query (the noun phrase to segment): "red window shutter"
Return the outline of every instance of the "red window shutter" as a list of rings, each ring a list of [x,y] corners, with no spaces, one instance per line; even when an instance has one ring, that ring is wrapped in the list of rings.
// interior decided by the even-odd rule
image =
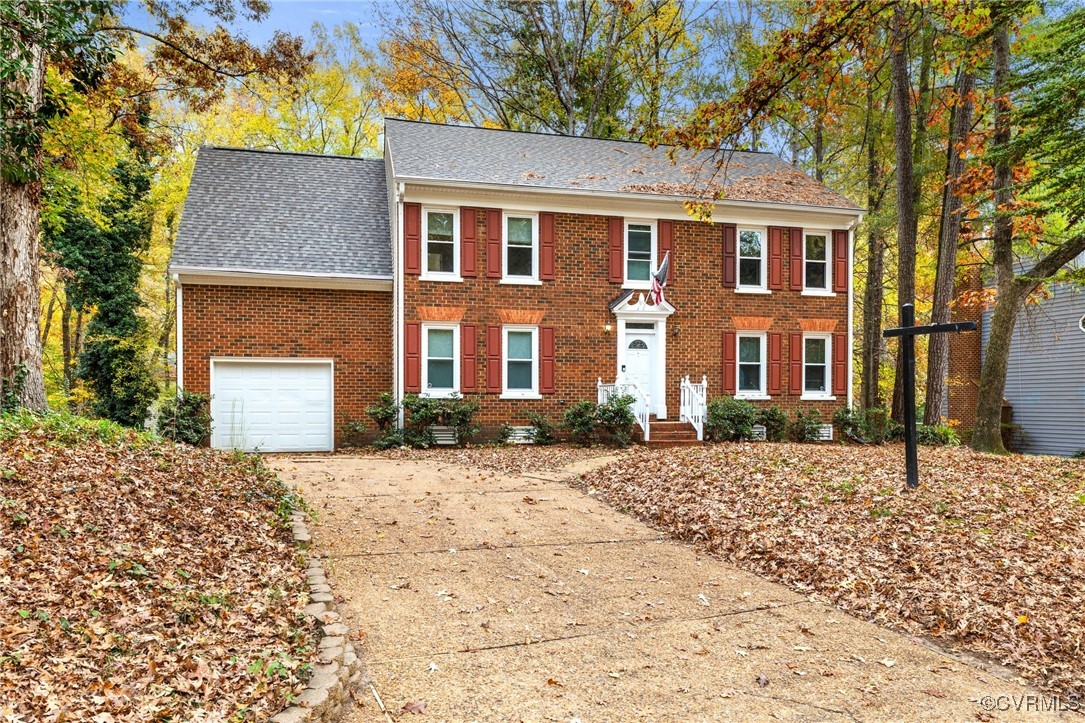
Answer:
[[[461,375],[460,386],[462,392],[476,391],[477,387],[477,331],[475,325],[461,325],[460,330],[461,357],[460,370]]]
[[[555,276],[555,248],[556,226],[554,213],[539,213],[539,238],[540,242],[539,257],[539,279],[544,280],[553,280]]]
[[[849,276],[848,259],[848,230],[835,230],[833,234],[833,292],[847,292]]]
[[[461,208],[460,233],[461,253],[460,268],[461,276],[468,277],[473,277],[477,275],[477,226],[476,222],[477,214],[476,209],[470,208]]]
[[[421,205],[414,203],[405,203],[403,207],[404,239],[405,244],[404,261],[404,273],[416,275],[421,274]]]
[[[768,290],[781,290],[783,286],[783,239],[786,229],[779,227],[769,227],[768,232],[769,239],[768,250]]]
[[[540,327],[539,331],[540,337],[540,393],[545,394],[551,394],[555,392],[555,331],[553,327]]]
[[[404,352],[405,362],[405,392],[419,393],[421,389],[421,324],[409,322],[405,326]]]
[[[832,345],[833,358],[832,379],[832,394],[840,396],[847,394],[847,371],[849,350],[847,344],[847,335],[843,333],[833,334]]]
[[[801,395],[803,387],[803,338],[801,333],[790,334],[789,377],[789,387],[791,395]]]
[[[770,333],[768,336],[768,356],[769,360],[768,375],[768,394],[773,395],[782,394],[782,335],[779,333]]]
[[[737,226],[733,224],[723,224],[722,229],[722,285],[727,288],[735,288],[737,284]]]
[[[502,330],[500,326],[487,326],[487,345],[486,392],[491,393],[500,393],[502,389]]]
[[[486,277],[500,278],[502,274],[502,214],[501,209],[486,209]]]
[[[660,220],[658,229],[659,237],[659,244],[660,264],[669,252],[670,257],[667,284],[672,286],[675,279],[675,273],[676,265],[673,238],[674,225],[672,220]]]
[[[608,217],[609,279],[610,283],[624,283],[624,278],[623,264],[624,260],[624,219],[620,217]]]
[[[736,334],[733,332],[723,332],[722,343],[722,372],[723,378],[722,387],[724,394],[734,395],[736,391]]]
[[[789,261],[790,269],[789,288],[794,291],[802,291],[804,283],[804,251],[803,247],[804,243],[804,237],[802,228],[790,228],[790,257]]]

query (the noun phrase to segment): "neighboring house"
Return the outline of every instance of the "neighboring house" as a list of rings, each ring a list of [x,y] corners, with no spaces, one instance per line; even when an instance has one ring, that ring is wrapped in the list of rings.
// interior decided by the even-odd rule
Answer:
[[[1020,313],[1012,339],[1004,398],[1012,412],[1013,432],[1005,436],[1014,451],[1038,454],[1072,455],[1085,450],[1085,288],[1071,283],[1054,284],[1048,298],[1026,305]],[[979,322],[981,334],[954,335],[950,347],[948,416],[967,434],[974,425],[980,372],[989,335],[992,310],[979,308],[973,305],[957,314],[957,318],[967,318]],[[981,287],[977,276],[971,275],[961,290],[977,290]],[[1085,266],[1084,255],[1074,263]]]
[[[707,378],[708,396],[733,395],[789,410],[817,407],[827,419],[851,398],[852,232],[862,210],[770,153],[729,153],[723,199],[715,204],[712,222],[693,221],[682,204],[714,168],[711,155],[679,154],[675,165],[664,150],[634,143],[387,120],[383,160],[203,147],[197,160],[171,266],[177,282],[179,384],[188,390],[213,394],[214,446],[289,451],[332,449],[342,419],[361,419],[381,392],[477,396],[484,428],[526,424],[525,411],[539,411],[557,421],[570,403],[598,397],[597,383],[634,382],[644,420],[678,420],[682,377]],[[670,265],[664,303],[651,301],[652,277],[669,253]]]

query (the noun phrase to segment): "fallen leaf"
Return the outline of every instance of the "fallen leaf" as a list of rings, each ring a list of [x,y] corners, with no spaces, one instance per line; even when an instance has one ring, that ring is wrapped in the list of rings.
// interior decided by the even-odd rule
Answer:
[[[401,712],[416,715],[420,715],[425,714],[426,706],[422,701],[410,701],[402,705]]]

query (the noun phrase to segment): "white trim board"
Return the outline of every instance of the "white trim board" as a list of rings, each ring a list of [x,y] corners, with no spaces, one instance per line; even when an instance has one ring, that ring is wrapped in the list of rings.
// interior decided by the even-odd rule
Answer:
[[[393,291],[393,281],[391,277],[383,278],[371,278],[254,272],[176,269],[174,275],[180,285],[244,286],[250,287],[297,288],[387,291]]]

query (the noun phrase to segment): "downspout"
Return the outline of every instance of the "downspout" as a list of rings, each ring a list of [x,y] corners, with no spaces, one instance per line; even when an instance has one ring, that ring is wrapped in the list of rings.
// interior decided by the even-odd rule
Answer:
[[[175,286],[175,332],[176,394],[179,398],[183,387],[183,370],[184,366],[183,347],[183,294],[179,274],[173,274],[173,279]]]
[[[848,275],[847,298],[847,342],[848,346],[847,367],[847,405],[850,410],[853,406],[853,398],[854,394],[853,385],[854,331],[853,327],[854,315],[854,237],[855,229],[861,221],[863,217],[859,214],[848,227]]]
[[[404,365],[403,350],[404,323],[405,315],[403,249],[403,198],[405,187],[403,183],[393,181],[393,197],[392,218],[394,226],[393,235],[394,244],[393,253],[394,273],[393,334],[393,372],[394,394],[396,402],[400,404],[397,423],[401,429],[404,424],[404,414],[401,404],[404,394],[403,365]]]

